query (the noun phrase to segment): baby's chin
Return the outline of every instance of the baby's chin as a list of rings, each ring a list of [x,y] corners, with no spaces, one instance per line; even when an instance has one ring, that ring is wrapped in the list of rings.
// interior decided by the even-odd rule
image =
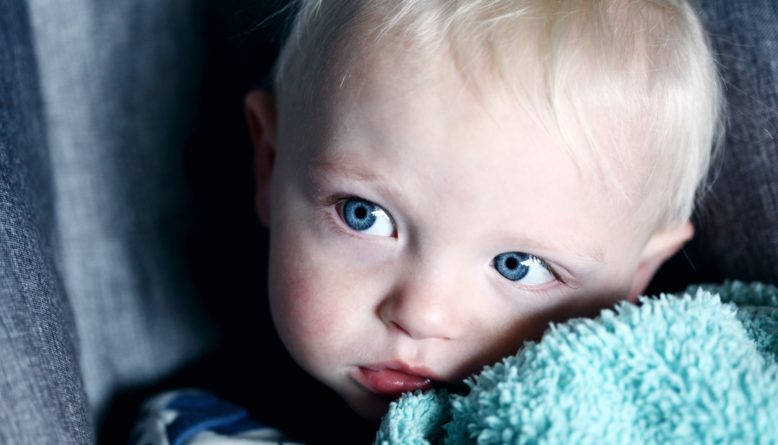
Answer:
[[[401,396],[397,396],[392,398],[382,396],[368,392],[362,392],[355,394],[346,395],[340,394],[352,410],[359,416],[368,421],[379,422],[383,416],[387,413],[390,403]],[[458,394],[463,395],[470,391],[465,382],[460,382],[453,384],[437,384],[433,387],[446,389],[450,394]]]
[[[367,393],[353,395],[344,397],[344,398],[347,403],[356,414],[368,421],[378,422],[385,415],[392,400],[378,395],[365,392]]]

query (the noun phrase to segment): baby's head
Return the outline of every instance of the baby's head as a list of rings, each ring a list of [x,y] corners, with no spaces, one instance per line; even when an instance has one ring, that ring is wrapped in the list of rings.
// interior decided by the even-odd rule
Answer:
[[[376,418],[384,412],[388,400],[403,391],[459,380],[517,350],[526,339],[538,339],[550,322],[590,315],[623,299],[633,300],[644,290],[657,268],[693,235],[689,219],[696,193],[707,171],[719,124],[720,93],[714,66],[701,25],[688,4],[680,0],[450,0],[364,0],[304,1],[276,69],[275,95],[253,91],[247,98],[247,114],[256,151],[257,213],[270,230],[270,301],[275,324],[290,353],[304,369],[340,394],[361,415]]]

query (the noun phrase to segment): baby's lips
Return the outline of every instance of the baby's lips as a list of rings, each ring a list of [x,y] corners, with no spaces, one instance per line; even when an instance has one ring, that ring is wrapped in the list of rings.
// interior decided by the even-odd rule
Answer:
[[[385,397],[393,398],[404,392],[427,389],[434,385],[432,373],[422,369],[414,368],[411,372],[410,367],[400,364],[377,364],[379,365],[360,366],[353,372],[352,377],[363,386],[370,391]]]

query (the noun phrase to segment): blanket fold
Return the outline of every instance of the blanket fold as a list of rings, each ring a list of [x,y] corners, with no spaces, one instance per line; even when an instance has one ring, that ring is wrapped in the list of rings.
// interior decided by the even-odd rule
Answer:
[[[733,443],[756,444],[778,443],[778,424],[773,420],[778,411],[778,287],[756,283],[729,282],[719,286],[695,286],[680,294],[641,298],[638,305],[624,302],[592,319],[576,319],[552,325],[539,342],[527,342],[521,350],[466,381],[470,391],[467,395],[450,395],[442,390],[404,395],[392,404],[376,437],[376,444],[556,444],[642,443],[646,444]]]

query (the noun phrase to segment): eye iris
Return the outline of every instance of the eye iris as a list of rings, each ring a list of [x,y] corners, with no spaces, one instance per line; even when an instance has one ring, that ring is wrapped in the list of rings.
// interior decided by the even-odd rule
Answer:
[[[343,206],[343,214],[344,220],[349,227],[357,231],[363,231],[371,227],[376,222],[376,217],[373,213],[376,206],[368,201],[356,199],[348,199]]]
[[[501,275],[512,281],[516,281],[526,276],[529,271],[529,267],[523,264],[530,256],[527,254],[516,252],[509,252],[496,256],[494,262],[494,266]]]

